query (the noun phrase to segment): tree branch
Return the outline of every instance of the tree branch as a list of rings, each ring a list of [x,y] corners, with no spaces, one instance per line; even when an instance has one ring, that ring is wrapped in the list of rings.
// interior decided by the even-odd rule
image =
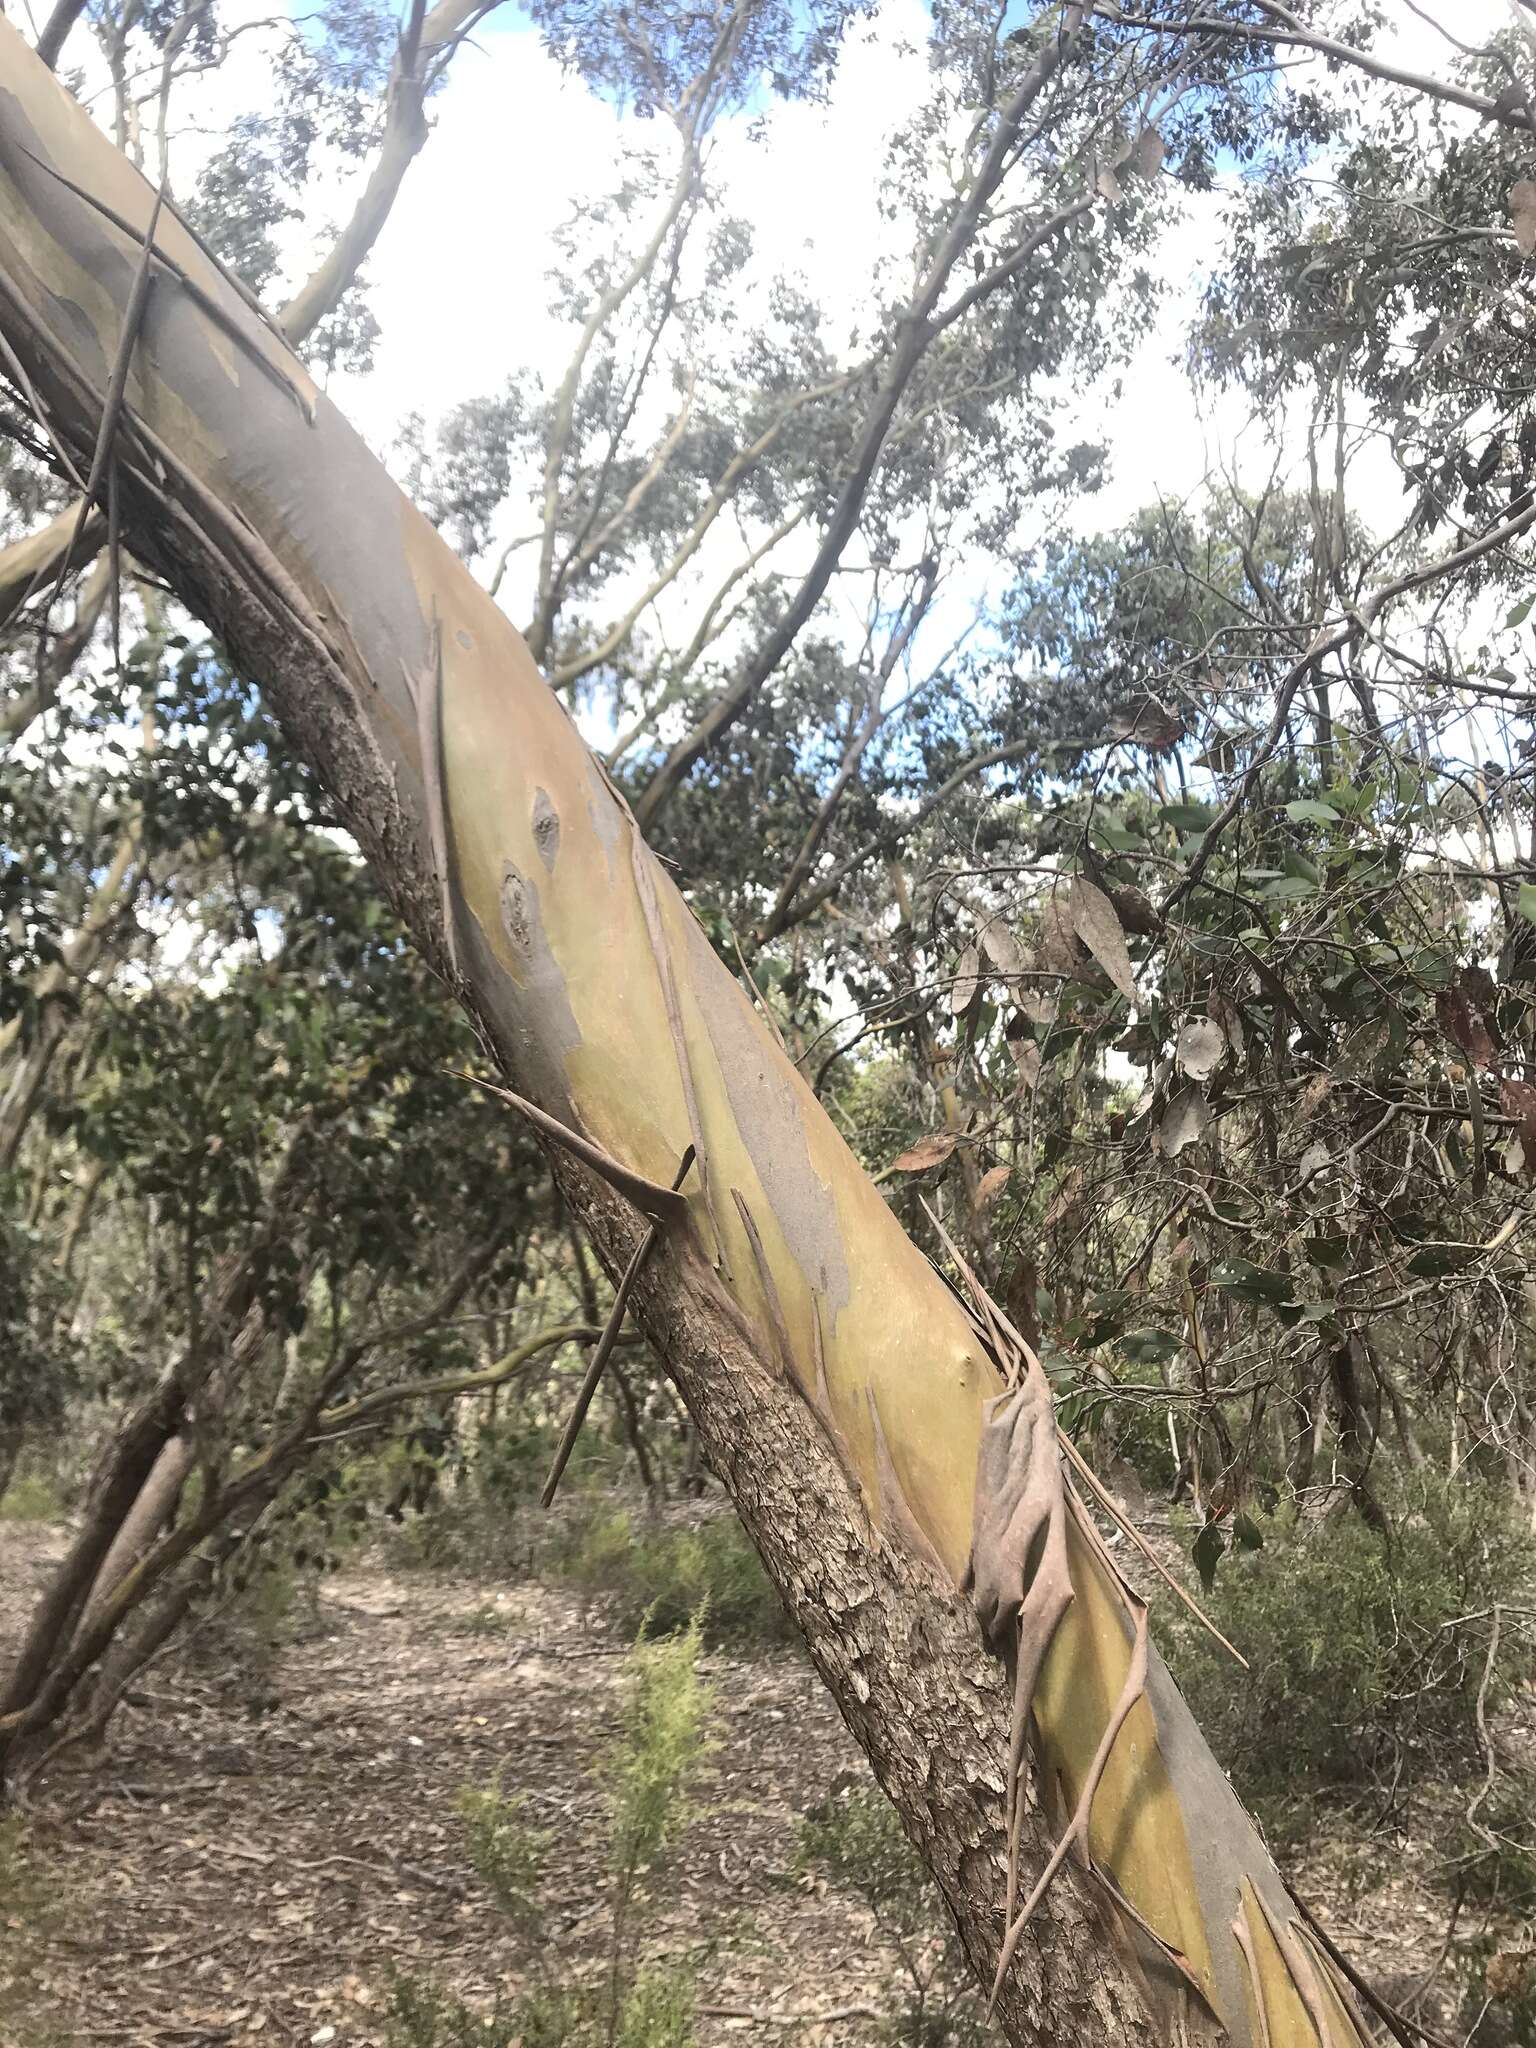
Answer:
[[[864,424],[851,467],[813,563],[781,619],[737,677],[669,753],[634,806],[642,831],[647,831],[696,762],[740,716],[789,651],[823,595],[853,533],[899,403],[933,336],[932,316],[957,261],[972,242],[986,205],[1009,168],[1024,118],[1056,73],[1076,40],[1086,13],[1085,0],[1071,0],[1062,11],[1061,25],[1026,74],[1000,120],[982,162],[958,206],[919,287],[899,321],[885,375]]]
[[[412,15],[402,36],[388,87],[384,128],[379,152],[365,188],[349,221],[322,262],[278,315],[277,324],[286,339],[297,346],[336,309],[375,244],[391,212],[408,168],[428,137],[424,106],[433,60],[449,54],[468,28],[493,10],[500,0],[442,0],[424,17],[424,0],[414,0]]]

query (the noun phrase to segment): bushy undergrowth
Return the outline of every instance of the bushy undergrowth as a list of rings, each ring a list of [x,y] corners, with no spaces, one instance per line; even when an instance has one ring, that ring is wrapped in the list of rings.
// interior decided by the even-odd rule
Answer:
[[[469,1859],[515,1940],[528,1974],[529,1988],[513,2002],[501,2001],[490,2014],[479,2012],[427,1978],[401,1976],[393,1983],[387,2023],[389,2048],[635,2048],[693,2048],[698,1957],[660,1961],[646,1954],[658,1880],[691,1812],[691,1784],[710,1746],[707,1728],[711,1694],[699,1677],[700,1630],[697,1616],[668,1640],[639,1639],[630,1658],[622,1735],[600,1769],[606,1793],[609,1882],[607,1925],[597,1972],[570,1979],[559,1969],[541,1905],[546,1860],[556,1846],[549,1834],[528,1821],[524,1800],[505,1791],[500,1775],[484,1786],[464,1788],[459,1805]]]
[[[872,1787],[853,1788],[824,1803],[802,1821],[797,1852],[797,1872],[822,1875],[831,1885],[860,1899],[899,1957],[905,1981],[905,1997],[881,2030],[886,2040],[910,2048],[976,2048],[998,2037],[987,2021],[963,1953],[929,1877],[902,1830],[892,1806]]]
[[[60,1520],[64,1512],[64,1502],[61,1490],[54,1479],[40,1472],[23,1470],[15,1475],[0,1498],[0,1520],[21,1523],[48,1523]]]
[[[712,1640],[789,1641],[793,1632],[782,1605],[752,1545],[733,1514],[720,1511],[694,1523],[646,1522],[622,1507],[594,1508],[571,1523],[565,1539],[551,1557],[552,1569],[593,1604],[602,1603],[627,1633],[644,1624],[651,1635],[666,1635],[687,1626],[694,1615],[702,1613],[706,1632]]]
[[[1462,1475],[1452,1481],[1424,1480],[1395,1506],[1385,1535],[1348,1513],[1309,1518],[1285,1509],[1262,1523],[1263,1547],[1226,1556],[1205,1604],[1214,1622],[1250,1659],[1246,1674],[1191,1619],[1165,1609],[1171,1661],[1198,1720],[1242,1793],[1260,1806],[1270,1824],[1295,1824],[1298,1803],[1322,1790],[1407,1785],[1481,1765],[1475,1706],[1489,1661],[1491,1611],[1495,1603],[1530,1603],[1536,1550],[1493,1494]],[[1517,1627],[1504,1627],[1488,1678],[1485,1705],[1492,1711],[1532,1669],[1531,1638]]]

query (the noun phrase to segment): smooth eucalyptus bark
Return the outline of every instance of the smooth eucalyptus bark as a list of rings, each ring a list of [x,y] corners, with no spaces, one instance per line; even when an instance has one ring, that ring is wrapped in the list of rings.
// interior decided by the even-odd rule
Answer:
[[[124,535],[226,642],[333,792],[389,893],[514,1087],[649,1181],[668,1184],[687,1145],[698,1148],[684,1223],[667,1225],[637,1288],[636,1304],[846,1718],[948,1899],[978,1970],[989,1979],[1002,1942],[1008,1687],[962,1596],[984,1403],[999,1391],[998,1371],[962,1304],[912,1244],[708,942],[504,616],[405,498],[288,351],[173,219],[162,218],[156,283],[135,352],[116,457]],[[1132,2044],[1217,2037],[1274,2048],[1363,2040],[1334,1978],[1320,1967],[1260,1842],[1157,1660],[1094,1801],[1091,1871],[1068,1865],[1048,1895],[1002,1986],[997,2013],[1011,2042]],[[0,324],[64,441],[88,450],[103,410],[152,193],[19,41],[0,27]],[[1047,1816],[1024,1815],[1024,1883],[1039,1871],[1125,1684],[1133,1626],[1125,1595],[1100,1555],[1075,1531],[1069,1556],[1075,1594],[1033,1703]],[[613,1273],[632,1253],[646,1222],[605,1180],[557,1150],[555,1169]]]

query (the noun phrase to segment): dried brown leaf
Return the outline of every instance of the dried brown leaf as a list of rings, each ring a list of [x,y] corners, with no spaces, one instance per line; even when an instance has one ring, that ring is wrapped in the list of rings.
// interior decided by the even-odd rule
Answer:
[[[949,992],[949,1006],[952,1015],[959,1017],[969,1009],[976,999],[980,986],[980,955],[976,946],[972,944],[965,947],[957,960],[954,975]]]
[[[1159,172],[1163,163],[1165,150],[1162,137],[1157,129],[1149,126],[1141,131],[1132,147],[1127,166],[1141,176],[1150,178]]]
[[[1436,998],[1436,1013],[1441,1029],[1461,1050],[1475,1069],[1486,1070],[1493,1062],[1497,1049],[1487,1017],[1475,997],[1475,987],[1469,976],[1463,976],[1451,987],[1440,991]]]
[[[1170,1099],[1159,1126],[1158,1136],[1161,1153],[1168,1158],[1176,1158],[1185,1149],[1201,1137],[1208,1123],[1208,1110],[1203,1091],[1192,1083],[1182,1089]]]
[[[1523,178],[1511,185],[1508,202],[1514,236],[1522,255],[1529,259],[1536,251],[1536,181]]]
[[[1054,974],[1071,975],[1076,971],[1083,953],[1073,925],[1070,910],[1070,896],[1054,891],[1042,908],[1039,955],[1039,964],[1044,971]]]
[[[1227,1050],[1225,1037],[1219,1025],[1208,1017],[1187,1020],[1178,1033],[1175,1050],[1175,1060],[1180,1071],[1196,1082],[1204,1082],[1221,1062]]]
[[[1074,931],[1108,975],[1117,990],[1133,1005],[1137,999],[1136,984],[1123,930],[1113,904],[1096,885],[1080,875],[1073,879],[1069,895],[1069,911]]]
[[[1031,963],[1030,956],[1008,925],[1000,918],[993,917],[982,929],[980,944],[995,968],[1004,976],[1015,976],[1025,972]]]
[[[895,1159],[890,1170],[897,1172],[920,1172],[930,1170],[943,1164],[952,1155],[957,1141],[954,1134],[945,1129],[927,1134]]]

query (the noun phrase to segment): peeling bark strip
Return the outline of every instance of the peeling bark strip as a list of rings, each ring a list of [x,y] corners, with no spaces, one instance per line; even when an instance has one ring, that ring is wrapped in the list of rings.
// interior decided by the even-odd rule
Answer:
[[[508,623],[238,292],[175,219],[166,217],[115,443],[123,536],[225,640],[331,789],[416,939],[471,1013],[508,1084],[601,1160],[662,1189],[689,1142],[699,1150],[685,1211],[637,1270],[633,1298],[840,1706],[943,1890],[984,1982],[998,1969],[1012,1895],[1039,1882],[1059,1832],[1021,1798],[1009,1757],[1009,1689],[956,1588],[970,1556],[978,1457],[985,1441],[984,1515],[1016,1476],[982,1428],[1010,1342],[995,1316],[979,1325],[912,1245],[710,946]],[[996,2012],[1010,2042],[1141,2044],[1226,2037],[1246,2048],[1345,2048],[1366,2038],[1154,1652],[1140,1684],[1137,1616],[1087,1516],[1070,1497],[1052,1528],[1051,1641],[1017,1644],[1044,1803],[1060,1817],[1092,1809],[1002,1980]],[[154,194],[9,28],[0,22],[0,331],[63,444],[87,458],[99,430]],[[650,1227],[602,1175],[561,1147],[551,1162],[615,1275]],[[1035,1622],[1038,1559],[1029,1543],[990,1604]],[[1026,1454],[1028,1484],[1051,1470],[1057,1438],[1036,1387]]]

